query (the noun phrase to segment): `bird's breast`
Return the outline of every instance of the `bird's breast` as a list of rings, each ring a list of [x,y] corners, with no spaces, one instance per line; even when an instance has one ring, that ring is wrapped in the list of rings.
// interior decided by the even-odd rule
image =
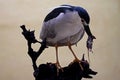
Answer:
[[[42,29],[41,31],[40,38],[42,39],[46,38],[48,43],[48,45],[53,45],[57,43],[60,44],[65,45],[69,40],[70,42],[72,38],[72,42],[70,43],[74,44],[79,41],[82,35],[83,37],[84,32],[84,28],[82,23],[81,20],[81,19],[77,12],[75,11],[73,12],[69,11],[65,13],[60,13],[57,17],[52,19],[48,21],[43,23]],[[74,38],[76,39],[73,39]]]

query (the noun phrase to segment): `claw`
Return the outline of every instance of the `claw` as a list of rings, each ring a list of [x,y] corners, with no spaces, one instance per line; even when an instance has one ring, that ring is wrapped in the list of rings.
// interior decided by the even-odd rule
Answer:
[[[60,62],[56,62],[55,64],[57,68],[57,76],[59,75],[59,71],[60,69],[63,73],[63,70],[60,64],[58,63]]]
[[[76,58],[75,61],[74,59],[72,63],[77,62],[79,63],[79,67],[80,65],[82,72],[84,70],[81,64],[81,60],[80,60]]]

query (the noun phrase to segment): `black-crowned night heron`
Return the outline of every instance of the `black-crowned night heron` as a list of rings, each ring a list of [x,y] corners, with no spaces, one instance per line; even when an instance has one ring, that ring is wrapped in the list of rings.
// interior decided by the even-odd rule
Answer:
[[[92,34],[89,28],[90,17],[89,16],[86,10],[82,8],[77,6],[66,5],[62,5],[60,6],[55,8],[45,17],[41,31],[40,36],[40,37],[43,41],[45,38],[48,46],[51,46],[55,47],[56,51],[56,62],[57,60],[56,64],[58,68],[61,68],[58,58],[58,47],[61,46],[68,46],[71,51],[73,54],[75,58],[74,62],[75,61],[79,61],[80,63],[80,61],[75,54],[71,47],[72,45],[76,44],[80,41],[84,34],[84,32],[86,32],[89,38],[88,41],[88,50],[89,48],[89,44],[91,47],[91,44],[94,38],[95,40],[95,38]],[[90,40],[90,44],[89,42]]]

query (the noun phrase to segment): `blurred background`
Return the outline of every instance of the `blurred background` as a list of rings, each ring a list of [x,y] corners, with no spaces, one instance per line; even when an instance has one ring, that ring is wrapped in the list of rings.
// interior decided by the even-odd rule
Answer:
[[[92,32],[96,37],[97,38],[94,42],[93,49],[94,53],[90,54],[91,64],[90,62],[90,67],[99,73],[95,76],[94,76],[92,80],[119,80],[120,78],[120,61],[119,63],[120,55],[119,51],[120,47],[120,30],[119,32],[120,26],[120,1],[118,0],[0,0],[0,80],[34,80],[34,78],[32,74],[33,72],[31,60],[27,54],[27,45],[26,41],[22,35],[21,32],[23,31],[20,29],[20,25],[25,24],[27,29],[35,30],[35,35],[37,39],[41,41],[39,38],[40,31],[42,24],[43,20],[47,14],[48,13],[50,12],[52,8],[62,4],[68,4],[80,6],[86,9],[91,17],[90,26]],[[72,54],[67,47],[59,48],[59,58],[60,62],[63,67],[68,65],[74,58]],[[37,61],[38,65],[43,63],[50,62],[55,62],[55,49],[52,47],[50,47],[44,51],[41,55]],[[78,57],[81,58],[83,53],[85,54],[86,59],[88,59],[87,56],[87,52],[86,45],[87,35],[85,34],[82,40],[78,43],[77,47],[73,46],[75,52]],[[39,44],[36,44],[32,46],[36,51],[39,47]],[[84,79],[82,80],[86,80],[88,79]]]

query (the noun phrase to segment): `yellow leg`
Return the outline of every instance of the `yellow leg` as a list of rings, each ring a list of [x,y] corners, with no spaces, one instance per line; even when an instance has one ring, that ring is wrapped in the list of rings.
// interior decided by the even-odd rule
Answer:
[[[57,45],[55,46],[56,52],[56,63],[58,68],[61,68],[58,57],[58,46]]]
[[[72,53],[75,58],[76,61],[80,61],[77,57],[72,49],[71,44],[72,43],[68,42],[68,47]]]
[[[76,59],[72,62],[81,62],[77,57],[72,49],[70,42],[68,42],[68,46],[70,50],[75,58]],[[80,66],[83,71],[83,68],[81,64],[80,65]]]
[[[60,69],[63,71],[61,66],[59,62],[58,55],[58,47],[56,43],[55,47],[56,53],[56,63],[55,63],[57,67],[57,76],[59,72],[59,68]]]

